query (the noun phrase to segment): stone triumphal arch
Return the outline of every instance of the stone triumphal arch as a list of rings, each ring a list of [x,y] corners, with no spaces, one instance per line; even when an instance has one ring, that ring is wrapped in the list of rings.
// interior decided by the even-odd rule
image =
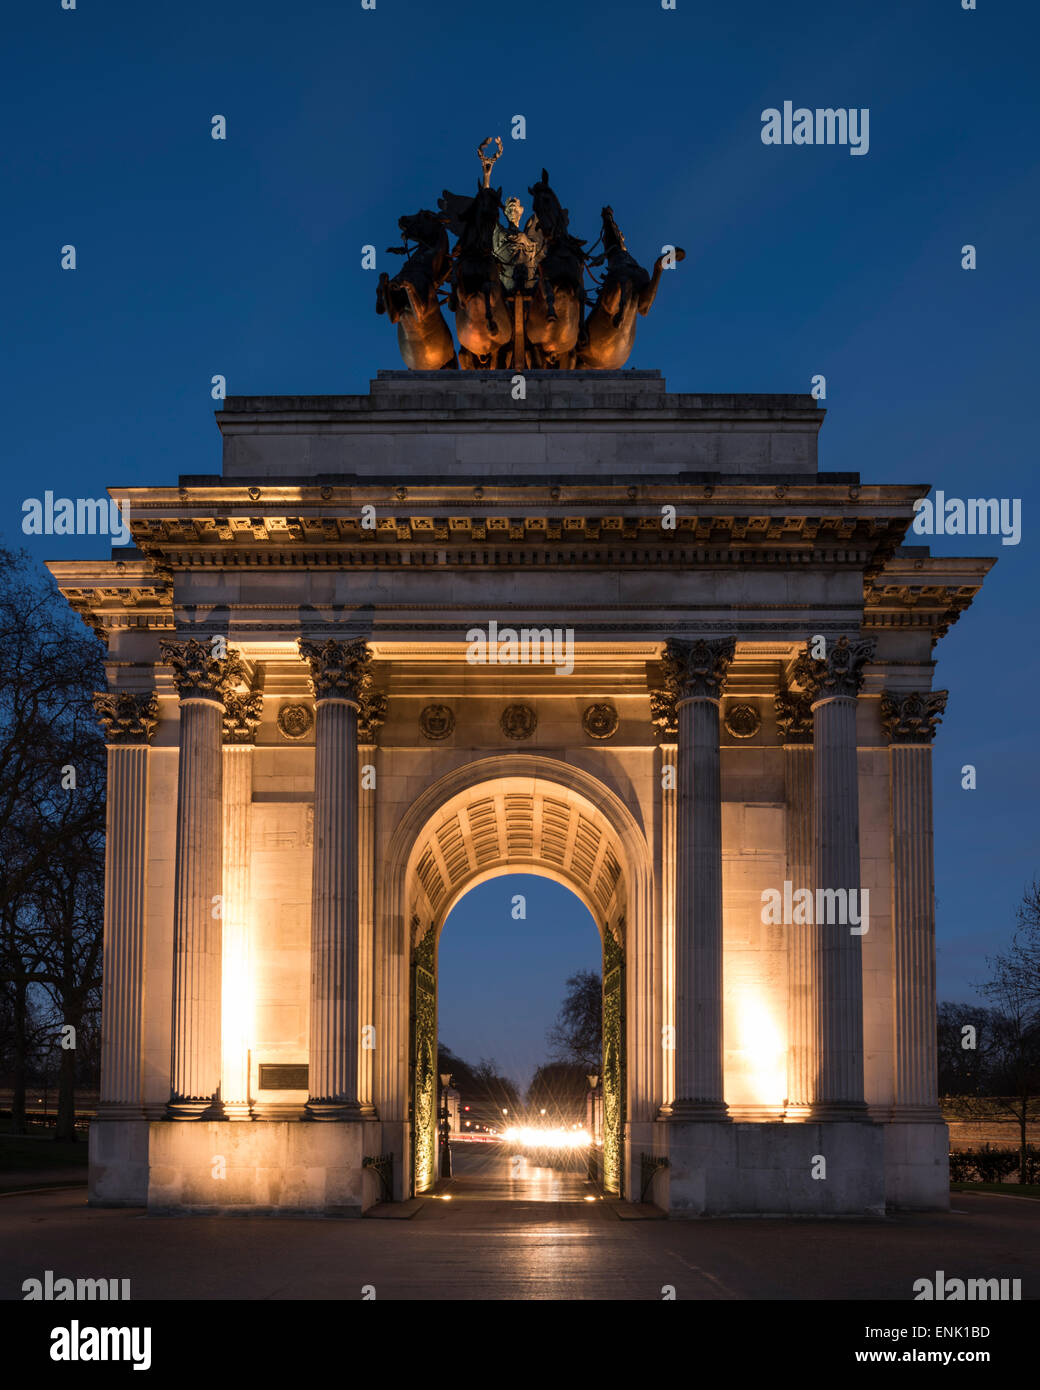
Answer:
[[[437,936],[454,901],[481,878],[522,868],[559,878],[590,907],[604,942],[609,1191],[678,1214],[871,1211],[947,1204],[947,1137],[935,1096],[931,745],[947,694],[932,690],[935,645],[973,600],[991,561],[942,557],[905,542],[920,485],[872,484],[816,463],[822,412],[809,396],[671,394],[656,371],[528,372],[526,399],[514,400],[508,372],[382,372],[363,397],[229,397],[219,414],[224,468],[160,486],[113,490],[128,506],[134,546],[105,561],[52,564],[61,592],[108,644],[108,690],[96,698],[109,748],[102,1097],[91,1135],[91,1201],[171,1210],[360,1212],[429,1185]]]

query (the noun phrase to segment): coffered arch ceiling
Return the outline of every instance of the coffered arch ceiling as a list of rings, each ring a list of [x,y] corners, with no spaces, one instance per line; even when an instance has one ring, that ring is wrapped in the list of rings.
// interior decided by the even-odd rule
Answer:
[[[441,927],[452,906],[471,885],[507,871],[543,873],[574,889],[589,908],[601,930],[606,926],[620,940],[626,893],[623,850],[619,837],[603,813],[580,793],[554,782],[528,777],[503,777],[471,787],[451,798],[427,821],[409,857],[408,878],[412,911],[419,920],[415,935],[421,935],[432,922]]]

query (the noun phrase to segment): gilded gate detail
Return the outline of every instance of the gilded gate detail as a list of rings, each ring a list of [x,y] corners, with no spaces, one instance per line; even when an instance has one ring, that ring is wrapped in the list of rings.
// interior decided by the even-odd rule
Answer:
[[[436,1133],[437,1067],[436,928],[432,925],[413,950],[411,1003],[412,1011],[413,1080],[412,1095],[413,1156],[414,1192],[420,1193],[432,1187],[436,1180],[437,1137]]]
[[[623,1150],[625,1079],[625,974],[623,948],[616,942],[608,927],[604,934],[603,974],[603,1184],[606,1191],[617,1196],[623,1196]]]

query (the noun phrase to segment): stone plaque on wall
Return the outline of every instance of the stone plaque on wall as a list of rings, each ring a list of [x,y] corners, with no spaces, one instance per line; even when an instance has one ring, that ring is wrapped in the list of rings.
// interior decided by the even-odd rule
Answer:
[[[309,1087],[308,1064],[270,1064],[260,1063],[258,1090],[296,1090],[307,1091]]]

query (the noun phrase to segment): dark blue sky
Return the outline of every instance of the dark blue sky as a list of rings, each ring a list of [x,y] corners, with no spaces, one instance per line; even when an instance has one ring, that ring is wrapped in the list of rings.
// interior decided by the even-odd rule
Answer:
[[[397,215],[475,185],[477,140],[501,132],[507,143],[495,180],[521,196],[545,164],[580,236],[597,237],[599,206],[610,201],[634,253],[647,264],[665,241],[684,245],[688,259],[664,284],[629,365],[662,369],[672,390],[804,392],[817,372],[829,382],[820,464],[878,482],[930,481],[950,495],[1022,498],[1023,542],[1004,548],[987,538],[938,538],[936,553],[1000,554],[978,603],[942,643],[937,682],[954,692],[936,746],[936,838],[941,992],[962,997],[1009,931],[1024,884],[1038,872],[1036,686],[1035,402],[1037,365],[1037,10],[1025,0],[963,12],[959,0],[861,0],[837,4],[705,3],[529,3],[521,7],[394,0],[239,4],[182,0],[174,6],[43,0],[9,11],[0,66],[5,253],[0,262],[5,359],[0,377],[4,425],[0,533],[19,543],[22,499],[45,491],[94,497],[108,484],[159,483],[220,467],[209,380],[219,372],[237,394],[362,392],[378,367],[397,366],[394,331],[373,313],[375,274],[360,269],[360,247],[395,243]],[[789,99],[802,105],[870,108],[870,151],[762,145],[761,111]],[[103,540],[47,537],[28,546],[38,560],[104,554]],[[76,272],[59,270],[59,247],[77,246]],[[978,790],[959,789],[963,763],[977,765]],[[961,270],[960,247],[978,246],[978,270]],[[508,139],[513,115],[527,117],[526,143]],[[212,115],[227,117],[228,140],[210,139]]]
[[[455,1053],[473,1062],[492,1056],[504,1073],[526,1086],[537,1066],[549,1059],[545,1036],[563,1003],[567,978],[582,970],[601,971],[602,953],[600,933],[584,902],[557,882],[529,874],[512,874],[493,879],[470,890],[451,911],[441,934],[439,952],[439,1037]],[[514,895],[523,895],[526,918],[517,921],[512,915]]]

